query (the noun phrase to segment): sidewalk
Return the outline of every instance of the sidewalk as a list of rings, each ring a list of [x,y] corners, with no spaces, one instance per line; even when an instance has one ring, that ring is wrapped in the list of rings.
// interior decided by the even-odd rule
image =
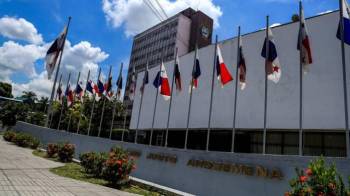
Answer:
[[[50,172],[48,168],[63,166],[63,164],[48,160],[32,155],[32,150],[18,147],[3,140],[1,135],[0,138],[0,196],[113,196],[128,196],[133,194],[106,187],[96,185],[71,179],[58,176]]]

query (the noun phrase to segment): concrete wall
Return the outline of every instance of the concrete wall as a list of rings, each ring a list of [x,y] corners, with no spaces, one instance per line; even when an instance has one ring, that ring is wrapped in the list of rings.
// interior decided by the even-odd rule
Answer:
[[[76,144],[76,158],[81,152],[96,151],[108,151],[112,146],[117,145],[121,146],[127,149],[136,150],[142,153],[137,162],[137,170],[131,174],[133,176],[139,178],[182,191],[198,195],[224,195],[238,195],[242,196],[249,195],[260,195],[264,196],[281,195],[289,189],[288,184],[288,180],[295,176],[294,167],[305,167],[312,157],[262,155],[254,154],[236,154],[221,152],[209,152],[167,148],[135,144],[81,135],[49,129],[29,124],[22,122],[18,122],[14,129],[17,131],[27,132],[38,138],[45,144],[52,142],[67,141]],[[250,176],[198,168],[189,167],[187,164],[190,159],[208,160],[226,163],[244,164],[252,166],[260,165],[269,169],[279,168],[284,176],[282,180],[270,179],[254,176]],[[343,158],[330,158],[326,160],[335,162],[340,173],[347,178],[350,174],[350,160]],[[176,164],[152,160],[146,158],[149,153],[159,153],[177,156],[177,162]]]
[[[306,21],[311,41],[314,62],[310,68],[310,72],[304,76],[303,125],[305,129],[345,129],[343,90],[340,41],[336,38],[336,34],[339,18],[339,12],[331,13],[311,18]],[[274,36],[282,71],[282,76],[278,85],[268,81],[267,127],[278,129],[299,129],[299,53],[296,49],[299,23],[293,23],[272,28]],[[265,35],[264,30],[242,36],[244,54],[246,59],[247,69],[247,88],[243,91],[238,90],[237,107],[237,128],[263,128],[264,90],[264,59],[260,55]],[[214,46],[210,45],[199,50],[199,55],[202,73],[199,82],[199,88],[193,92],[193,101],[190,122],[190,128],[206,128],[209,114],[210,92],[214,50]],[[183,87],[183,91],[179,94],[174,94],[170,122],[170,128],[185,128],[187,116],[189,97],[188,90],[193,63],[193,52],[180,57],[180,67]],[[234,81],[222,88],[215,78],[213,103],[212,128],[232,128],[234,94]],[[151,125],[156,91],[152,84],[159,67],[150,70],[150,84],[146,87],[140,122],[140,129],[150,129]],[[236,68],[237,39],[233,38],[219,43],[221,48],[224,60],[233,76]],[[166,125],[169,102],[159,96],[155,120],[155,128],[164,129]],[[138,74],[137,87],[130,128],[135,129],[139,110],[140,96],[139,88],[142,83],[143,73]],[[166,69],[171,83],[173,69],[173,62],[166,62]],[[346,55],[346,60],[350,62],[350,55]],[[350,49],[346,45],[347,54]],[[350,66],[348,63],[347,68],[349,70]],[[350,70],[347,74],[349,79]]]
[[[175,46],[176,47],[178,48],[178,55],[180,56],[185,54],[188,53],[190,41],[191,22],[191,19],[181,14],[180,14],[178,18],[178,23],[176,39]]]

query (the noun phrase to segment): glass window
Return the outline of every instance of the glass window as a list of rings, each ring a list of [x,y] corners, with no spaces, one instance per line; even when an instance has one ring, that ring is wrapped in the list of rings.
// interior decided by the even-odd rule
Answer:
[[[317,156],[324,155],[322,156],[339,157],[345,157],[346,155],[346,142],[345,133],[343,132],[304,132],[303,137],[303,145],[304,143],[303,153],[304,155]]]
[[[267,131],[266,136],[266,153],[269,154],[276,154],[293,155],[297,155],[299,152],[299,132],[293,131],[295,132],[287,131]]]
[[[149,145],[150,135],[150,130],[138,130],[137,138],[137,142],[138,144],[142,144]]]
[[[152,140],[152,145],[159,146],[164,146],[165,144],[166,130],[155,130],[153,131]]]
[[[128,142],[129,142],[133,143],[135,140],[135,130],[128,130],[124,132],[124,136],[123,141]]]
[[[262,153],[263,143],[263,131],[257,130],[246,130],[244,131],[236,130],[234,148],[234,152],[243,153]]]
[[[186,132],[181,130],[169,130],[168,135],[168,147],[179,148],[184,148],[185,140],[185,138]]]
[[[207,132],[207,130],[189,130],[188,134],[187,147],[188,149],[201,150],[206,150]]]
[[[224,151],[229,152],[231,151],[232,139],[232,130],[211,130],[210,134],[209,149],[211,151]]]

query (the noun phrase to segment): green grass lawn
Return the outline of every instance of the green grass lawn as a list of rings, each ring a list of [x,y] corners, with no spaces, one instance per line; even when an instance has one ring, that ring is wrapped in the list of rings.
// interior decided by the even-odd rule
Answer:
[[[60,176],[74,179],[91,183],[109,187],[114,188],[116,187],[111,187],[109,183],[103,179],[99,178],[97,178],[84,172],[84,170],[81,165],[77,163],[72,162],[70,163],[66,163],[65,166],[50,169],[51,172],[55,174]],[[141,186],[134,184],[131,182],[130,184],[121,186],[117,188],[122,191],[143,195],[147,196],[151,196],[170,195],[165,193],[160,193],[154,190],[152,190],[152,187],[145,185],[146,186]],[[37,150],[33,150],[33,155],[48,159],[54,161],[58,161],[58,159],[56,158],[50,158],[46,157],[46,152],[41,151]]]

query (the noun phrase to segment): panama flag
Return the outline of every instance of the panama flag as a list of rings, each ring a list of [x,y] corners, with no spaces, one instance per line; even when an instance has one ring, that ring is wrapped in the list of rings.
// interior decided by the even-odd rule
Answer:
[[[102,96],[105,90],[104,88],[104,84],[102,83],[100,79],[99,78],[96,86],[95,84],[95,91],[97,94],[97,96],[95,96],[95,100],[98,101],[99,101],[99,100]]]
[[[346,0],[342,0],[343,18],[342,17],[343,21],[344,27],[343,31],[344,41],[346,44],[350,45],[350,10],[348,4]],[[337,33],[337,38],[341,40],[340,25],[342,20],[340,20]]]
[[[181,80],[181,76],[179,66],[179,59],[177,54],[175,61],[177,62],[175,62],[174,73],[175,82],[176,86],[176,90],[179,92],[181,92],[182,88]]]
[[[112,77],[111,75],[108,79],[108,80],[104,85],[105,95],[108,100],[109,100],[111,99],[113,95],[112,88]]]
[[[121,97],[121,93],[123,84],[123,80],[122,75],[123,64],[121,64],[121,65],[118,78],[116,82],[117,88],[117,99],[120,99]]]
[[[58,87],[56,93],[57,91],[57,98],[60,103],[62,103],[63,92],[62,89],[62,83],[60,83]]]
[[[217,77],[220,82],[221,82],[222,86],[222,87],[226,84],[233,80],[232,76],[231,75],[224,62],[221,51],[219,45],[217,45],[216,61],[216,65]]]
[[[48,79],[51,79],[52,74],[55,68],[57,60],[61,51],[63,50],[64,44],[66,37],[67,31],[67,27],[64,27],[63,31],[60,34],[55,40],[52,44],[48,50],[46,54],[45,60],[45,64],[48,76]]]
[[[148,64],[147,62],[146,69],[144,75],[142,86],[140,88],[141,95],[143,95],[143,94],[145,87],[149,82],[149,77],[148,68]]]
[[[83,100],[81,99],[82,97],[84,92],[83,91],[82,87],[80,86],[82,86],[82,82],[80,81],[77,85],[75,91],[75,95],[79,100]]]
[[[133,68],[133,71],[131,75],[131,78],[129,90],[129,99],[132,100],[134,99],[136,86],[136,82],[135,69],[135,65]]]
[[[244,90],[246,86],[246,66],[245,59],[243,54],[242,41],[242,37],[240,37],[238,59],[238,65],[240,88],[242,90]]]
[[[65,93],[65,95],[67,99],[67,104],[69,108],[71,105],[72,105],[74,97],[73,95],[73,91],[71,89],[70,82],[67,86]]]
[[[195,63],[193,67],[192,74],[192,83],[191,85],[193,89],[199,88],[198,87],[198,81],[201,74],[200,63],[198,55],[198,49],[196,46],[196,50],[195,52],[196,54],[195,59]]]
[[[299,30],[298,43],[297,48],[300,52],[301,50],[301,62],[303,66],[304,73],[307,73],[309,69],[309,64],[312,64],[312,56],[309,38],[304,16],[304,12],[302,7],[301,7],[300,26],[301,26]],[[303,6],[301,4],[300,2],[300,6]]]
[[[93,83],[92,79],[91,81],[90,79],[86,85],[86,90],[92,94],[96,93],[95,92],[96,87],[94,86],[97,86]]]
[[[165,100],[169,100],[171,95],[170,87],[169,85],[168,78],[165,67],[162,61],[161,68],[161,69],[157,74],[156,78],[154,80],[153,85],[157,88],[159,88],[160,93],[164,98]]]
[[[276,83],[280,80],[281,74],[281,70],[277,52],[276,46],[274,41],[272,32],[268,26],[268,37],[265,39],[263,47],[261,54],[262,58],[263,56],[267,61],[265,69],[267,76],[268,79]],[[266,46],[267,42],[266,39],[268,40],[268,47],[269,45],[268,51],[269,55],[267,59],[266,55],[267,51],[266,50]]]

